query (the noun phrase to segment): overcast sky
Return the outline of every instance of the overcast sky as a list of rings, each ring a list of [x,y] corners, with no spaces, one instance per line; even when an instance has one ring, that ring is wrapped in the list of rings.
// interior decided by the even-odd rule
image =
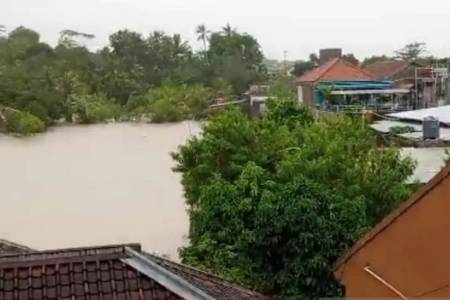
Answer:
[[[266,57],[282,59],[284,50],[288,51],[288,59],[301,59],[323,47],[342,47],[345,53],[354,53],[358,58],[381,53],[391,54],[395,50],[412,41],[425,41],[431,54],[442,56],[450,56],[450,0],[379,0],[375,1],[359,0],[226,0],[219,1],[215,0],[0,0],[0,23],[11,29],[19,25],[30,27],[41,33],[42,39],[53,44],[57,40],[58,32],[64,29],[72,29],[96,35],[96,39],[88,44],[91,48],[97,48],[105,45],[109,34],[120,29],[126,28],[145,33],[158,29],[171,33],[179,33],[197,47],[195,28],[197,24],[204,24],[211,30],[217,30],[228,22],[234,27],[254,35],[260,43]]]

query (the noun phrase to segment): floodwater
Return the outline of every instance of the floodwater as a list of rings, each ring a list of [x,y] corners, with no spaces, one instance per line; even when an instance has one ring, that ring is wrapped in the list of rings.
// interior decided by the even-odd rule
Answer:
[[[11,240],[39,250],[133,242],[140,242],[147,251],[167,255],[177,260],[177,248],[185,244],[189,225],[179,174],[172,172],[174,163],[169,154],[190,137],[200,131],[200,125],[192,121],[174,124],[132,124],[126,123],[79,126],[57,127],[46,133],[27,138],[18,138],[0,135],[0,238]]]

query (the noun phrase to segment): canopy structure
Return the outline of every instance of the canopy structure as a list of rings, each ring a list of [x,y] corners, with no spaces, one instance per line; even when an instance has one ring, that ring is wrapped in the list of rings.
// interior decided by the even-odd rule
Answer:
[[[378,89],[380,90],[375,89],[371,89],[369,90],[349,90],[333,91],[332,90],[331,95],[380,95],[405,94],[409,94],[411,90],[405,89]]]
[[[390,114],[389,116],[395,118],[403,120],[409,120],[413,121],[422,122],[425,117],[433,116],[438,119],[442,123],[446,123],[444,124],[450,125],[450,105],[446,105],[442,106],[411,111],[407,111],[399,113]]]
[[[345,109],[350,107],[354,109],[359,107],[365,109],[376,109],[380,108],[384,111],[393,111],[397,108],[408,107],[408,101],[411,90],[404,88],[395,88],[392,81],[376,80],[370,80],[368,81],[336,81],[322,82],[317,85],[315,89],[315,102],[317,106],[327,109]]]

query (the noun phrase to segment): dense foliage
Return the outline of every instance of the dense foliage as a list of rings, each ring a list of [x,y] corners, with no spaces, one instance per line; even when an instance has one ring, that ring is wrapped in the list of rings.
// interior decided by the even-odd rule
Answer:
[[[27,134],[43,132],[45,130],[45,126],[44,122],[37,117],[27,112],[18,111],[14,110],[5,110],[3,113],[3,118],[4,124],[2,125],[0,121],[0,128],[4,127],[4,130],[8,132],[12,132],[25,135]]]
[[[179,251],[183,261],[197,267],[216,272],[232,280],[255,286],[265,292],[279,295],[286,299],[306,299],[340,295],[340,290],[332,275],[332,263],[366,230],[373,225],[410,195],[410,188],[402,183],[412,174],[414,163],[409,159],[401,158],[399,151],[393,148],[378,148],[373,134],[360,119],[354,120],[345,117],[324,121],[315,121],[313,115],[290,98],[279,99],[270,103],[268,114],[260,120],[248,119],[238,111],[231,110],[212,118],[205,126],[202,135],[192,139],[174,155],[177,165],[176,170],[181,173],[191,220],[190,244]]]
[[[239,32],[228,25],[222,31],[210,33],[203,25],[203,31],[197,31],[204,42],[204,49],[197,53],[177,34],[169,35],[159,31],[152,32],[147,36],[128,30],[122,30],[110,35],[110,45],[94,53],[83,46],[83,40],[95,38],[93,35],[69,30],[63,30],[56,48],[40,41],[39,33],[21,26],[8,33],[0,32],[0,105],[29,113],[40,119],[47,126],[59,120],[78,121],[86,123],[98,122],[142,111],[152,116],[156,122],[177,120],[201,115],[215,97],[231,98],[247,89],[249,84],[264,80],[265,70],[262,63],[263,56],[257,41],[248,34]]]

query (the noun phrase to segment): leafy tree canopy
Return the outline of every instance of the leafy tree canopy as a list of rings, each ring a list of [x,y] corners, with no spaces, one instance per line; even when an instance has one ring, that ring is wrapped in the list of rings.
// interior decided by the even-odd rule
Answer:
[[[260,120],[249,119],[237,110],[231,110],[214,117],[205,125],[202,135],[192,139],[173,155],[177,163],[176,170],[181,173],[191,220],[190,244],[179,251],[184,262],[206,270],[211,270],[233,280],[254,286],[268,293],[279,295],[287,299],[308,299],[329,296],[339,296],[341,292],[332,275],[332,264],[366,229],[372,226],[410,195],[410,188],[403,183],[413,171],[414,163],[409,159],[402,158],[398,150],[390,147],[378,148],[375,136],[361,121],[345,117],[324,121],[316,121],[310,111],[289,97],[270,101],[267,115]]]
[[[417,60],[424,55],[427,51],[426,44],[422,42],[414,42],[404,46],[403,48],[396,51],[395,53],[397,57],[403,60],[410,61],[415,61]]]
[[[82,122],[102,121],[104,117],[92,117],[88,112],[94,111],[102,115],[109,115],[118,107],[122,114],[129,114],[132,106],[134,112],[148,112],[147,101],[139,101],[135,99],[147,99],[148,91],[164,91],[152,107],[153,120],[168,121],[197,116],[204,113],[206,105],[217,96],[224,97],[228,100],[234,99],[239,93],[247,90],[250,83],[264,82],[266,73],[262,63],[263,55],[255,38],[228,25],[222,31],[211,33],[203,26],[197,27],[197,33],[204,44],[204,51],[195,53],[186,41],[178,34],[170,35],[160,31],[154,31],[146,35],[128,30],[120,30],[110,36],[110,45],[96,52],[92,52],[83,45],[82,40],[93,39],[94,35],[70,29],[61,30],[58,45],[54,47],[40,41],[39,33],[24,27],[19,27],[6,34],[5,27],[0,27],[0,101],[1,105],[33,114],[46,124],[50,125],[57,120],[73,121],[74,106]],[[136,103],[143,103],[143,107],[135,109]],[[172,82],[170,88],[164,83]]]

